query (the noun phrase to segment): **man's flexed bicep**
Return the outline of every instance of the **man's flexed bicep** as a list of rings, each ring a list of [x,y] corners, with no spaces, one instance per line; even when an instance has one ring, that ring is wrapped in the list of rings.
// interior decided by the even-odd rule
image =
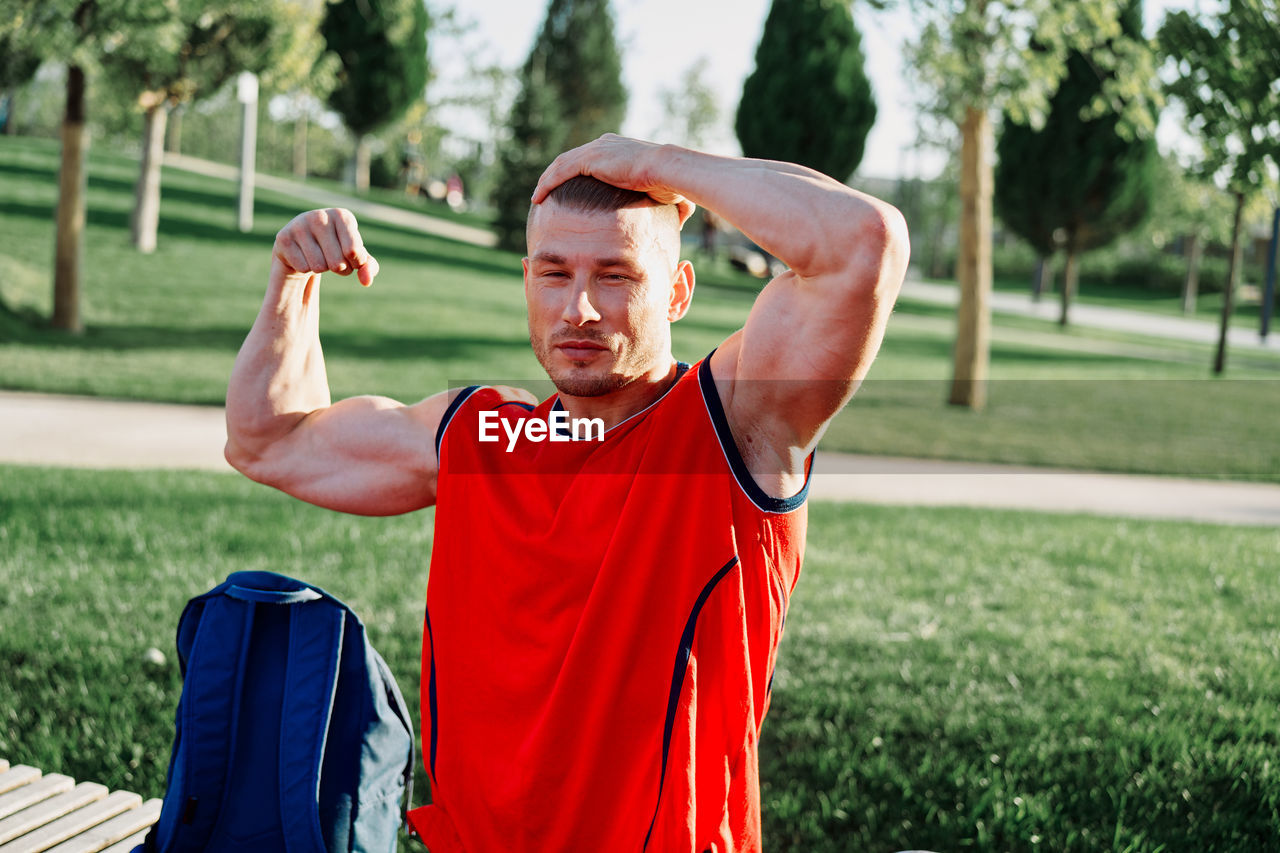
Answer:
[[[448,402],[444,394],[437,395],[411,407],[383,398],[358,398],[331,404],[319,334],[319,294],[321,273],[355,274],[362,285],[369,286],[378,272],[378,264],[364,246],[354,215],[342,209],[314,210],[297,217],[278,233],[273,249],[271,271],[262,308],[236,360],[227,393],[227,460],[245,475],[300,498],[336,510],[365,514],[397,514],[433,503],[436,464],[432,439]]]
[[[227,459],[245,475],[305,501],[337,511],[363,515],[395,515],[434,505],[438,464],[433,440],[449,403],[449,392],[442,392],[410,407],[387,398],[368,396],[350,398],[307,412],[288,430],[263,447],[257,455],[234,449],[234,438],[228,441]]]
[[[797,264],[787,257],[785,244],[770,250],[791,267],[768,284],[756,299],[743,329],[716,352],[712,366],[715,375],[731,380],[725,402],[730,423],[748,425],[775,449],[808,455],[830,419],[846,404],[874,361],[907,266],[909,248],[905,223],[894,208],[840,187],[817,218],[791,222],[793,228],[811,230]]]

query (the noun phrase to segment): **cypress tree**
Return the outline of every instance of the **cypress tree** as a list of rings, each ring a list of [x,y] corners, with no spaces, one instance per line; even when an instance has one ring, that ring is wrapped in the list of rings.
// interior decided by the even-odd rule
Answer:
[[[862,160],[866,138],[877,116],[874,96],[865,71],[860,39],[847,3],[840,0],[773,0],[755,57],[756,67],[745,83],[734,127],[745,155],[801,163],[843,181],[848,178]]]
[[[342,116],[346,126],[357,136],[356,183],[361,189],[368,186],[368,134],[399,118],[413,102],[423,95],[427,78],[427,49],[426,32],[429,22],[423,0],[338,0],[328,5],[320,28],[328,50],[337,56],[340,65],[335,86],[328,98],[329,105]]]
[[[621,78],[621,64],[609,0],[551,0],[539,34],[521,71],[521,88],[508,119],[508,138],[499,151],[499,179],[492,196],[498,212],[495,223],[501,247],[518,250],[524,247],[524,230],[531,194],[543,169],[562,151],[585,143],[606,132],[618,130],[625,115],[627,94]]]
[[[1113,112],[1089,119],[1081,117],[1102,91],[1103,81],[1088,57],[1075,51],[1068,58],[1067,73],[1052,100],[1044,127],[1038,130],[1012,121],[1007,114],[997,148],[994,201],[998,215],[1010,230],[1027,240],[1046,259],[1060,247],[1066,254],[1060,323],[1066,326],[1076,286],[1079,254],[1106,245],[1141,223],[1149,213],[1159,162],[1154,138],[1123,138],[1116,129],[1120,118]],[[1120,18],[1126,38],[1141,38],[1141,4],[1135,0],[1125,7]]]

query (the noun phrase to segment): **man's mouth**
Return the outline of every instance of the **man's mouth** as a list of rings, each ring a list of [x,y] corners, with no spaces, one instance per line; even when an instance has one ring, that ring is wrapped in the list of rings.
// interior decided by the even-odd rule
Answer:
[[[599,343],[588,340],[569,340],[557,343],[555,347],[567,357],[573,360],[581,360],[589,358],[600,352],[607,351],[607,347]]]

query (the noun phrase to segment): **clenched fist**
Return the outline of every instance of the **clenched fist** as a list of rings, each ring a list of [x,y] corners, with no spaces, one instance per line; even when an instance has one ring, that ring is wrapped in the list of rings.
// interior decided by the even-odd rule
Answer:
[[[273,249],[273,258],[284,266],[286,275],[331,272],[346,276],[355,271],[362,286],[369,286],[379,271],[378,262],[364,247],[355,216],[349,211],[340,207],[308,211],[297,216],[278,232]]]

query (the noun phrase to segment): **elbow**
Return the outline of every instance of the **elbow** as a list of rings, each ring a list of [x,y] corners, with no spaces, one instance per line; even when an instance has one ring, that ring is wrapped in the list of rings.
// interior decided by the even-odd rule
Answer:
[[[896,207],[882,202],[875,202],[860,220],[853,243],[857,248],[849,259],[849,281],[859,300],[867,300],[881,304],[894,302],[905,278],[910,256],[910,237],[906,220]]]
[[[248,478],[256,480],[260,479],[255,473],[255,469],[260,459],[258,455],[251,452],[232,437],[229,437],[224,447],[224,458],[231,467]]]

